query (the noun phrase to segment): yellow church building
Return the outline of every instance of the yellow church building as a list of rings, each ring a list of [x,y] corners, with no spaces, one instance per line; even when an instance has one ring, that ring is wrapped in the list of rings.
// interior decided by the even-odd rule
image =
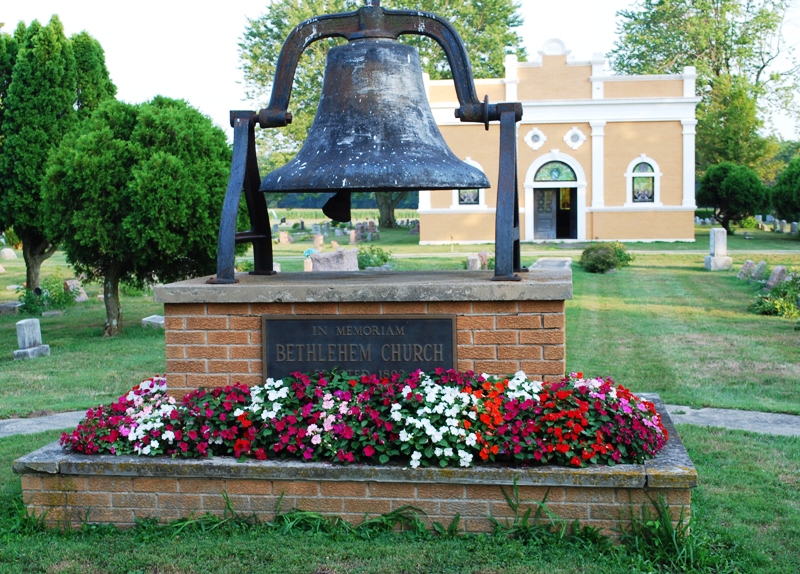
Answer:
[[[517,134],[521,240],[528,242],[551,240],[694,241],[695,181],[695,108],[700,99],[695,96],[696,69],[689,67],[677,75],[620,76],[603,73],[604,59],[599,53],[590,61],[572,61],[562,40],[550,39],[532,62],[518,62],[515,55],[506,56],[504,79],[475,79],[480,99],[487,93],[491,102],[520,101],[524,108]],[[459,158],[484,171],[493,187],[485,190],[419,191],[420,244],[481,243],[494,241],[496,190],[499,158],[499,125],[491,125],[488,133],[482,124],[461,123],[453,116],[458,102],[452,80],[425,80],[432,112],[448,145]]]

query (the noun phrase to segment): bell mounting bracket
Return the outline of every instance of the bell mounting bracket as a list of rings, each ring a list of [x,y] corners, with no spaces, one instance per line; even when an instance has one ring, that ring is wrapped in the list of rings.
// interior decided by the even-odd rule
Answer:
[[[488,131],[490,122],[500,121],[500,154],[496,217],[496,262],[493,280],[513,281],[521,279],[515,272],[528,271],[520,264],[520,249],[516,133],[515,124],[522,119],[522,105],[518,102],[491,104],[487,95],[482,102],[478,98],[466,49],[458,33],[450,23],[435,14],[416,11],[383,9],[379,0],[365,0],[365,5],[353,12],[319,16],[302,22],[289,34],[279,54],[268,107],[257,111],[231,111],[231,124],[234,129],[234,144],[231,173],[222,212],[218,245],[217,274],[207,282],[221,284],[234,283],[235,243],[252,243],[254,250],[254,269],[250,274],[273,275],[272,236],[265,196],[259,192],[260,181],[255,150],[254,128],[257,123],[262,128],[282,127],[291,123],[292,117],[288,110],[293,82],[300,56],[309,45],[324,38],[341,37],[351,41],[375,38],[397,39],[402,35],[420,35],[430,37],[442,47],[448,60],[459,102],[455,115],[461,122],[483,123]],[[236,232],[236,224],[242,191],[244,191],[251,227],[248,231]]]

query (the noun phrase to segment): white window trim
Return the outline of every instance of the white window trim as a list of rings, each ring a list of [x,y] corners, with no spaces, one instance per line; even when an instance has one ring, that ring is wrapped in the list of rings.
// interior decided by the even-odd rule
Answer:
[[[534,188],[546,188],[577,187],[577,240],[586,240],[586,191],[587,183],[585,173],[579,162],[569,155],[562,153],[556,148],[544,154],[534,160],[527,170],[524,181],[524,206],[533,206],[534,198]],[[559,161],[568,165],[574,172],[577,180],[573,182],[534,182],[535,175],[542,166],[551,161]],[[522,241],[534,241],[534,209],[524,210],[524,227]]]
[[[635,209],[649,209],[662,206],[660,195],[660,181],[662,174],[656,161],[646,156],[646,154],[642,154],[630,162],[625,173],[626,183],[626,202],[623,207]],[[632,170],[640,163],[645,163],[649,165],[653,168],[654,191],[654,202],[633,202],[633,177],[642,177],[643,173],[636,173]]]
[[[485,194],[485,189],[479,187],[479,200],[478,204],[468,205],[463,205],[459,203],[459,189],[453,189],[452,192],[451,209],[452,209],[464,212],[474,211],[485,212],[487,208]],[[485,174],[485,171],[479,163],[467,156],[463,161],[467,164],[479,170]]]

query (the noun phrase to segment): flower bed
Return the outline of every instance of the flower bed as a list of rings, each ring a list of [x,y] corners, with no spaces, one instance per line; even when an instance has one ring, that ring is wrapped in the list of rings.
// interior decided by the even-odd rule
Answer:
[[[382,464],[401,461],[411,467],[469,467],[486,461],[517,465],[572,465],[641,463],[655,456],[669,438],[655,407],[609,379],[583,377],[582,373],[572,373],[558,382],[529,381],[522,371],[508,378],[440,370],[381,379],[374,375],[354,378],[340,372],[306,374],[298,373],[277,382],[269,378],[263,386],[232,385],[208,390],[200,389],[185,396],[181,405],[166,394],[166,380],[157,377],[143,382],[112,405],[89,410],[77,430],[62,436],[61,445],[79,453],[181,457],[234,456],[238,458],[277,459]]]

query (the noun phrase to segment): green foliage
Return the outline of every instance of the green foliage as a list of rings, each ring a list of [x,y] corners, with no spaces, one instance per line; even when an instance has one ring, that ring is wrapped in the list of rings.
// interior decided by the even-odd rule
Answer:
[[[800,155],[793,159],[782,173],[778,177],[776,182],[771,191],[772,197],[772,203],[777,213],[780,218],[792,221],[798,221],[800,218]]]
[[[84,32],[68,40],[58,17],[54,15],[44,28],[35,19],[27,29],[21,22],[13,38],[0,34],[0,94],[2,111],[0,173],[0,229],[13,225],[24,246],[28,285],[34,289],[38,285],[40,264],[55,252],[57,239],[48,233],[44,214],[41,209],[41,190],[49,156],[80,117],[86,115],[104,99],[114,96],[116,89],[108,78],[102,49],[97,41]]]
[[[593,243],[583,250],[581,255],[580,264],[587,272],[594,273],[603,273],[613,269],[621,268],[622,265],[613,246],[603,243]]]
[[[787,279],[777,284],[767,294],[757,294],[755,301],[750,305],[750,310],[761,315],[771,315],[784,317],[792,319],[796,318],[800,318],[800,310],[798,307],[798,299],[800,296],[800,277],[795,271],[787,275]]]
[[[358,247],[358,264],[360,271],[368,267],[379,267],[389,262],[392,256],[392,252],[381,248],[374,244],[367,247],[365,246]]]
[[[49,234],[63,238],[63,247],[72,266],[90,280],[104,279],[107,314],[107,335],[113,335],[118,317],[118,282],[140,287],[154,282],[168,282],[214,272],[216,262],[217,234],[230,163],[230,151],[224,133],[205,116],[182,101],[158,96],[148,103],[135,105],[109,100],[104,101],[93,115],[69,133],[51,157],[43,192],[42,212],[46,215]]]
[[[21,249],[22,243],[20,239],[17,235],[12,227],[5,230],[4,235],[6,245],[13,247],[15,249]]]
[[[739,227],[743,229],[754,229],[758,228],[758,221],[752,216],[748,216],[738,222]]]
[[[698,204],[714,207],[714,217],[729,234],[733,233],[730,226],[731,222],[741,220],[748,216],[756,213],[765,208],[768,202],[768,197],[766,188],[753,171],[745,166],[740,166],[727,162],[723,162],[709,168],[701,179],[697,194],[697,200]]]
[[[58,274],[48,276],[48,277],[42,281],[38,294],[33,290],[26,288],[19,290],[20,294],[19,301],[22,305],[19,310],[22,314],[28,314],[34,316],[41,316],[44,311],[51,310],[65,310],[74,304],[74,294],[64,289],[63,278]]]
[[[613,249],[616,256],[620,263],[621,267],[629,266],[635,259],[634,255],[628,252],[626,247],[623,243],[616,241],[609,243],[609,246]]]
[[[469,0],[455,3],[448,0],[398,0],[384,3],[385,8],[422,10],[435,13],[452,22],[465,42],[475,77],[504,77],[503,59],[506,53],[516,53],[522,61],[525,57],[521,37],[514,29],[522,24],[515,0]],[[267,6],[263,15],[250,20],[240,45],[240,57],[242,61],[248,98],[265,103],[271,88],[279,53],[284,42],[293,28],[302,21],[316,16],[354,10],[364,4],[359,0],[322,0],[298,2],[294,0],[275,0]],[[273,170],[292,158],[305,138],[316,110],[321,88],[326,55],[329,48],[344,43],[343,39],[328,38],[311,44],[301,56],[295,77],[291,100],[293,117],[293,123],[280,130],[266,130],[261,133],[260,148],[269,156],[261,159],[262,166]],[[400,40],[419,48],[423,69],[435,79],[451,76],[444,53],[436,42],[426,37],[405,35]]]
[[[697,529],[685,515],[685,508],[681,508],[677,526],[673,524],[669,505],[660,495],[657,500],[651,500],[653,510],[645,506],[642,510],[642,517],[637,516],[632,508],[629,522],[624,527],[621,534],[621,542],[632,554],[633,560],[642,571],[648,571],[655,567],[671,572],[706,571],[737,571],[724,553],[713,547],[709,536],[697,533]]]
[[[708,98],[701,103],[697,111],[698,123],[696,145],[699,173],[703,173],[710,167],[725,161],[748,167],[754,170],[762,180],[773,180],[781,166],[779,162],[771,161],[780,149],[775,138],[762,137],[763,122],[758,115],[756,89],[741,77],[723,76],[715,80],[713,90]]]

